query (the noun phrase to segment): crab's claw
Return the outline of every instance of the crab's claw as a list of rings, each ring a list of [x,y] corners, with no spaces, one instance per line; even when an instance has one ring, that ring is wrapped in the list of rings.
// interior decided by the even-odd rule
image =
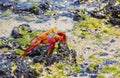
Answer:
[[[57,33],[57,28],[55,27],[52,29],[54,33]]]
[[[30,51],[40,44],[41,40],[37,40],[31,44],[25,51],[21,56],[21,57],[26,55],[28,51],[29,52]]]
[[[57,33],[57,28],[55,27],[51,29],[53,33]]]
[[[66,34],[63,32],[59,32],[57,33],[60,37],[60,41],[65,42],[68,47],[68,43]]]

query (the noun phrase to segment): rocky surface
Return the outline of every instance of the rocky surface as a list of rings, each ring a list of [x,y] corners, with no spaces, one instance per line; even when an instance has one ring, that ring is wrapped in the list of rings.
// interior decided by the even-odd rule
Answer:
[[[120,25],[119,21],[120,19],[119,20],[120,9],[119,11],[120,7],[120,4],[116,2],[118,1],[117,0],[109,0],[107,5],[105,6],[101,9],[92,11],[91,13],[90,11],[91,16],[102,19],[104,19],[108,18],[108,22],[112,23],[114,25]]]
[[[34,9],[32,8],[32,12],[28,10],[32,7],[28,6],[31,4],[24,2],[29,0],[21,0],[19,1],[13,0],[1,0],[0,3],[1,10],[0,19],[0,77],[3,78],[59,78],[67,78],[65,77],[74,78],[119,78],[120,76],[120,61],[119,63],[120,57],[120,38],[119,27],[117,27],[113,26],[116,25],[120,26],[119,25],[119,5],[116,5],[114,0],[101,0],[97,1],[91,0],[92,1],[83,0],[85,1],[79,0],[72,1],[70,0],[60,1],[58,0],[52,0],[46,4],[42,4],[40,3],[44,3],[44,1],[39,3],[39,1],[37,0],[33,0],[35,1],[30,0],[28,1],[31,2],[36,2],[34,6]],[[43,31],[53,27],[57,27],[58,31],[63,31],[67,34],[68,38],[68,46],[67,46],[63,43],[57,43],[54,50],[53,51],[49,56],[46,56],[46,53],[48,45],[41,44],[32,50],[31,52],[27,53],[26,57],[20,58],[20,54],[22,54],[27,46],[30,44],[33,37],[39,34]],[[95,7],[98,7],[103,5],[101,4],[106,4],[103,10],[99,8],[95,9]],[[10,16],[3,15],[3,13],[7,13],[5,12],[10,12]],[[81,11],[81,7],[86,7],[87,9],[82,10]],[[89,18],[85,15],[87,14],[93,16]],[[40,4],[39,7],[35,9],[36,5],[36,4]],[[111,25],[107,24],[112,21],[114,25]],[[92,17],[100,18],[96,20]],[[22,3],[26,3],[25,5],[21,5]],[[49,11],[48,15],[47,16],[47,11]],[[42,11],[43,15],[40,15]],[[65,3],[61,3],[61,1],[64,2]],[[17,3],[17,4],[13,4],[13,3]],[[16,14],[12,13],[17,13],[17,16]],[[13,6],[14,5],[14,8],[12,8]],[[44,6],[44,9],[40,9],[43,8]],[[7,7],[9,6],[10,8]],[[101,10],[96,10],[99,9]],[[93,10],[95,11],[90,11]],[[104,21],[99,21],[102,20]]]

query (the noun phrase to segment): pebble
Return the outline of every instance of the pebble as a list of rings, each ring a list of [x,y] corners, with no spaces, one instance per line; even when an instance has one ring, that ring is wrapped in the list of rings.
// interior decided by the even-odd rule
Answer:
[[[108,56],[110,54],[106,53],[102,53],[102,54],[99,55],[101,56]]]
[[[115,39],[111,39],[110,42],[110,43],[114,43],[115,41]]]

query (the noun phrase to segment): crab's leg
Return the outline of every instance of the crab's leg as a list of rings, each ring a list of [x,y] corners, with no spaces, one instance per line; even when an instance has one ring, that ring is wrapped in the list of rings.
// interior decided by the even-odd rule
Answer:
[[[27,53],[28,52],[30,51],[40,44],[41,40],[37,40],[31,44],[25,51],[21,56],[25,56]]]
[[[47,52],[47,57],[51,52],[54,48],[55,44],[55,41],[56,43],[55,39],[51,38],[49,40],[49,46]]]

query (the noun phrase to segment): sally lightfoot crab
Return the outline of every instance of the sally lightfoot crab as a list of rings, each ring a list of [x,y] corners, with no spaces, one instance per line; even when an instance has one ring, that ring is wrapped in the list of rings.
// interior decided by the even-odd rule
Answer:
[[[53,28],[42,33],[34,38],[32,43],[25,49],[25,51],[21,56],[21,57],[24,56],[29,52],[40,44],[40,43],[45,44],[49,44],[47,51],[47,55],[46,53],[47,57],[50,53],[51,55],[52,50],[54,49],[55,43],[60,41],[61,42],[65,42],[67,46],[68,44],[66,37],[66,34],[63,32],[57,32],[56,26],[55,28]]]

